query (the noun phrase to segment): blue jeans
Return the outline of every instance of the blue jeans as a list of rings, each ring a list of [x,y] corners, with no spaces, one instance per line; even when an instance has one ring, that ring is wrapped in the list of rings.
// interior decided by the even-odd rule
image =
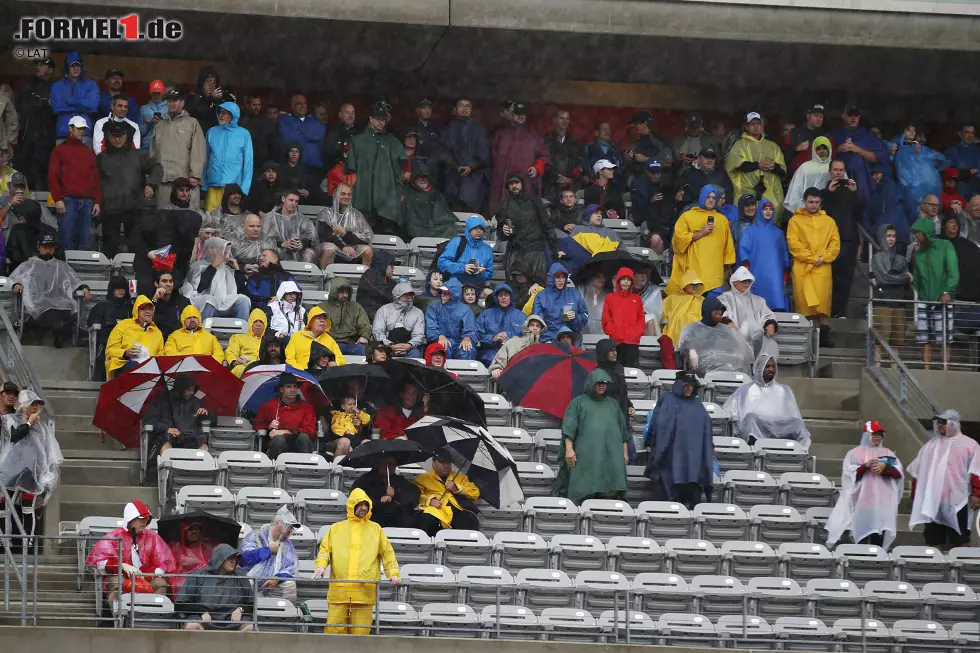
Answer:
[[[340,350],[344,355],[348,355],[363,356],[365,353],[365,346],[362,344],[357,344],[337,343]]]
[[[447,350],[447,358],[461,360],[476,360],[477,356],[477,348],[475,342],[474,345],[468,352],[463,350],[460,345],[454,345]]]
[[[423,356],[422,352],[416,347],[411,348],[404,356],[406,358],[422,358]],[[398,357],[397,353],[392,356]]]
[[[90,239],[92,214],[94,203],[93,199],[70,198],[66,196],[63,200],[66,211],[64,215],[59,217],[59,234],[62,242],[62,246],[66,249],[87,250]]]
[[[489,367],[500,347],[495,348],[487,347],[481,345],[478,350],[478,359],[487,367]]]
[[[706,297],[719,297],[724,291],[724,286],[720,286],[707,292],[703,295]]]
[[[247,320],[251,309],[251,301],[243,295],[239,295],[235,303],[228,310],[220,311],[210,304],[206,304],[201,312],[203,321],[211,317],[229,317],[243,320]]]

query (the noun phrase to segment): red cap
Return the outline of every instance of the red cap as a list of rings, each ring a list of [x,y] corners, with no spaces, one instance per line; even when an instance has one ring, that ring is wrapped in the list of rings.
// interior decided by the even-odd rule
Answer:
[[[865,421],[863,428],[863,433],[870,433],[885,432],[884,427],[877,421],[875,420]]]
[[[163,82],[160,80],[154,80],[150,82],[149,89],[149,93],[163,93],[165,89]]]

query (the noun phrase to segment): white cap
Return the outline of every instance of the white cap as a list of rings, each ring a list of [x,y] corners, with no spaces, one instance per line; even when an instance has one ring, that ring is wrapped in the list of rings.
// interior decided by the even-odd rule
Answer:
[[[751,112],[746,115],[745,123],[749,123],[755,120],[762,120],[761,115],[757,112]]]
[[[88,122],[85,117],[79,115],[75,115],[70,119],[69,124],[70,126],[78,128],[88,128],[89,126]]]
[[[607,168],[614,168],[618,165],[612,162],[607,159],[600,159],[594,164],[593,169],[593,173],[596,174],[602,169]]]

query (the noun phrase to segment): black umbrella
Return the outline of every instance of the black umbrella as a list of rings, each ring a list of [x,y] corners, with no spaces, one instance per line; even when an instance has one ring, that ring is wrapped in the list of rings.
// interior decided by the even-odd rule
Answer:
[[[408,381],[420,387],[422,392],[430,394],[429,414],[440,414],[479,424],[486,425],[485,409],[483,400],[473,388],[459,380],[442,367],[431,367],[414,360],[403,358],[394,358],[380,364],[391,378],[395,393]],[[393,393],[391,397],[393,403],[399,403],[398,397]]]
[[[388,457],[393,458],[398,466],[422,462],[432,457],[432,452],[423,448],[416,442],[410,440],[395,439],[391,440],[370,440],[357,447],[340,462],[341,466],[356,468],[372,468],[376,466],[380,459]]]
[[[611,279],[621,267],[627,267],[634,271],[641,269],[649,270],[649,283],[659,285],[664,283],[652,260],[631,253],[621,246],[614,251],[601,252],[593,256],[579,267],[572,275],[572,280],[577,287],[582,287],[599,271],[605,272],[607,279]]]
[[[196,522],[202,526],[202,536],[206,537],[216,543],[226,543],[236,548],[238,547],[241,526],[237,521],[215,515],[205,511],[196,511],[188,513],[172,515],[158,519],[157,532],[165,542],[180,542],[182,528],[185,524]]]
[[[318,378],[325,395],[333,401],[344,395],[348,394],[348,382],[357,379],[362,380],[364,384],[364,389],[360,396],[385,397],[391,395],[392,380],[388,373],[378,365],[372,364],[349,364],[340,366],[329,367],[320,372]]]

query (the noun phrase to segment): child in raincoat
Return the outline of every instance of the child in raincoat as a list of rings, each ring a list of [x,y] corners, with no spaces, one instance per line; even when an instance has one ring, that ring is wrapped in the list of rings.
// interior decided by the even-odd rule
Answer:
[[[669,295],[664,299],[663,324],[663,333],[659,340],[661,347],[661,361],[667,369],[677,369],[674,357],[674,344],[679,342],[682,330],[689,324],[701,319],[701,307],[704,300],[704,285],[694,270],[688,270],[681,281],[680,291]]]

